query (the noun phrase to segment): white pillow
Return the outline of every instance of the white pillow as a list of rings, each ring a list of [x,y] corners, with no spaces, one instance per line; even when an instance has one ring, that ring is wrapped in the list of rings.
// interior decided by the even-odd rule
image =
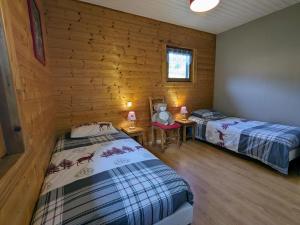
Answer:
[[[71,138],[76,138],[89,137],[105,135],[118,133],[118,132],[112,125],[112,123],[108,122],[99,122],[95,123],[85,124],[75,127],[73,127],[71,133]]]

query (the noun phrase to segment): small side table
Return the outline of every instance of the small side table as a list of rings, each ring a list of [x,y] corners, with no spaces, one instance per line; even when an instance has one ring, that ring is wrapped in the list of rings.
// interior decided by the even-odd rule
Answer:
[[[187,128],[190,127],[192,128],[192,137],[191,135],[193,142],[195,139],[195,132],[196,122],[190,120],[186,120],[176,119],[176,122],[180,124],[181,124],[182,128],[183,138],[183,142],[186,142],[187,136]]]
[[[133,129],[128,128],[130,127],[124,127],[120,129],[127,134],[129,136],[135,139],[142,145],[144,144],[144,129],[140,127],[136,127]]]

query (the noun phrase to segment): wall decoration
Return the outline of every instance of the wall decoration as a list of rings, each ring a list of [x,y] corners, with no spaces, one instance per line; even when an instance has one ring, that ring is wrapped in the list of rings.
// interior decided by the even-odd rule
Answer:
[[[41,21],[40,12],[35,1],[36,0],[28,0],[28,6],[30,22],[31,30],[32,35],[33,43],[34,54],[37,59],[44,65],[45,65],[45,55],[43,37]]]

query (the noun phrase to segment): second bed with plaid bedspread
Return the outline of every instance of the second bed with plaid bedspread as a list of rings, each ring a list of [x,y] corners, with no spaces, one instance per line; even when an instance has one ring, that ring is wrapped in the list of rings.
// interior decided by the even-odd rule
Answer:
[[[289,162],[290,161],[289,152],[300,147],[300,128],[276,124],[257,121],[253,121],[234,117],[217,116],[213,118],[206,119],[195,116],[191,116],[189,119],[197,122],[196,136],[198,139],[206,141],[247,156],[257,159],[284,174],[288,174]]]
[[[119,224],[148,225],[156,223],[175,212],[179,207],[187,202],[193,204],[193,196],[188,184],[170,168],[163,163],[128,136],[121,132],[117,134],[98,137],[78,139],[70,139],[67,135],[59,139],[50,163],[48,171],[32,222],[32,224],[109,224]]]

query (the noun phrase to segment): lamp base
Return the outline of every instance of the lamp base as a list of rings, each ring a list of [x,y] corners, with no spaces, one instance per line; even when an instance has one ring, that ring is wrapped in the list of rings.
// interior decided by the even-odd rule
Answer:
[[[133,129],[137,128],[135,126],[135,121],[128,121],[130,122],[129,129],[133,130]]]
[[[183,121],[187,121],[186,116],[186,114],[182,114],[182,116],[181,120]]]

